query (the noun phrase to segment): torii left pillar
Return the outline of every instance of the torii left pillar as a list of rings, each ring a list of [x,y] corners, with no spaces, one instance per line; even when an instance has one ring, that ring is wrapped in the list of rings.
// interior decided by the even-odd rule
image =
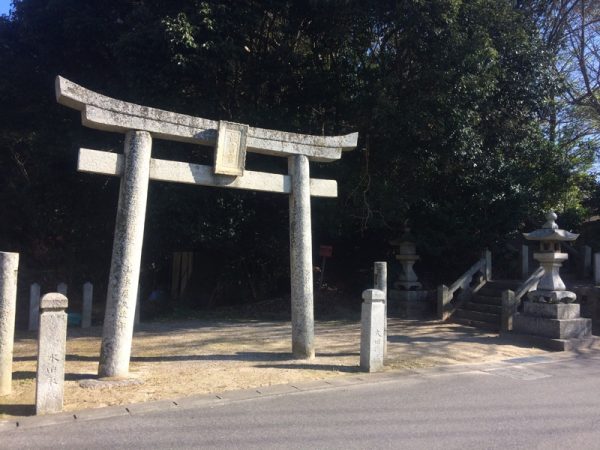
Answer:
[[[130,131],[126,134],[124,151],[125,163],[121,180],[110,273],[98,374],[102,377],[126,376],[128,374],[137,297],[148,190],[152,139],[150,133],[143,131]]]

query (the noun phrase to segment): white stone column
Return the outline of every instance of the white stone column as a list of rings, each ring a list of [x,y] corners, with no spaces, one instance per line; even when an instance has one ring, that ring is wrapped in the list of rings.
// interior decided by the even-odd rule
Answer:
[[[384,364],[384,315],[385,311],[384,298],[384,292],[376,289],[367,289],[362,295],[363,301],[361,315],[361,335],[360,358],[360,366],[362,370],[369,372],[377,371],[382,369]]]
[[[17,286],[19,254],[17,253],[0,252],[0,396],[11,394],[12,384],[12,368],[16,307]]]
[[[388,307],[387,282],[387,262],[374,262],[374,289],[382,291],[384,294],[384,358],[387,354],[387,323],[388,313],[387,315]]]
[[[28,328],[30,331],[34,331],[38,330],[39,322],[40,296],[40,285],[37,283],[32,283],[30,287],[29,317]]]
[[[150,133],[141,131],[131,131],[126,134],[124,154],[125,162],[120,189],[110,274],[107,293],[107,298],[99,367],[99,377],[125,376],[128,374],[140,269],[149,176],[149,172],[152,140]]]
[[[35,402],[37,415],[59,412],[63,409],[64,387],[64,373],[67,327],[67,316],[65,312],[68,302],[67,298],[59,293],[50,293],[43,296],[40,303],[41,310],[38,343],[38,352]]]
[[[314,319],[313,296],[311,209],[310,200],[310,189],[309,160],[305,155],[293,155],[288,160],[288,170],[291,180],[290,209],[290,260],[291,282],[292,351],[295,358],[313,358],[315,354],[314,345]]]
[[[82,328],[87,328],[91,327],[91,323],[93,302],[93,286],[91,282],[86,282],[83,286],[83,292],[82,315],[82,319],[81,324]]]

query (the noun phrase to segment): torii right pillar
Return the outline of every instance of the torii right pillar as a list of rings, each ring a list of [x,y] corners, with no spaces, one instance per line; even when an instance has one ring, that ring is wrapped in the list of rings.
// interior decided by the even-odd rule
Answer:
[[[312,244],[309,161],[306,155],[295,155],[288,158],[288,170],[291,181],[290,208],[290,262],[291,296],[292,346],[293,357],[303,359],[309,359],[315,357],[314,342],[313,282],[312,263]]]

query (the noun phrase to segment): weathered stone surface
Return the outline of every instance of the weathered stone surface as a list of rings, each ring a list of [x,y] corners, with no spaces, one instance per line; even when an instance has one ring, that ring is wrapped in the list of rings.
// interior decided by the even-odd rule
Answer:
[[[173,161],[164,160],[152,158],[150,164],[150,171],[149,176],[151,180],[174,182],[207,186],[232,188],[289,194],[291,190],[291,177],[287,175],[259,172],[245,170],[243,177],[234,177],[214,174],[213,168],[209,166]],[[78,170],[83,172],[96,173],[114,176],[122,176],[124,164],[124,156],[119,154],[81,148],[79,152]],[[316,179],[310,179],[310,195],[317,197],[337,197],[337,184],[336,180]]]
[[[290,252],[292,328],[292,351],[294,356],[298,358],[314,358],[314,321],[313,298],[312,246],[309,163],[307,156],[298,155],[289,158],[288,167],[291,178],[292,186],[290,198]]]
[[[60,293],[51,293],[43,296],[41,300],[41,310],[38,343],[38,355],[36,381],[36,393],[35,398],[36,414],[40,415],[62,411],[64,394],[64,369],[66,345],[67,315],[64,310],[67,306],[67,299]]]
[[[215,147],[215,165],[214,170],[215,174],[235,176],[242,176],[245,168],[246,150],[246,142],[248,131],[248,125],[224,121],[219,121],[219,126],[217,144]]]
[[[152,132],[156,137],[213,146],[217,143],[218,122],[142,106],[110,98],[86,89],[59,76],[56,80],[55,89],[58,102],[69,107],[82,111],[82,121],[85,126],[102,130],[124,132],[131,130],[141,130]],[[351,150],[357,146],[357,133],[341,136],[328,137],[299,134],[249,127],[247,142],[248,151],[286,157],[292,154],[301,154],[318,161],[331,161],[341,158],[341,150]]]
[[[40,286],[37,282],[30,285],[30,292],[29,315],[28,328],[30,331],[34,331],[38,330],[39,324],[40,295]]]
[[[514,327],[514,319],[517,313],[519,303],[516,298],[515,293],[511,290],[507,290],[502,293],[501,314],[501,331],[512,331]]]
[[[40,304],[40,308],[43,312],[43,310],[63,310],[67,308],[68,302],[67,298],[63,294],[59,293],[48,293],[41,298]]]
[[[388,306],[388,299],[387,276],[387,262],[374,262],[374,288],[383,292],[384,294],[384,302],[385,306],[384,311],[384,357],[387,356],[387,328]]]
[[[130,132],[126,134],[125,147],[125,166],[120,189],[110,274],[109,279],[99,367],[99,375],[107,377],[116,376],[124,376],[128,373],[140,268],[149,176],[150,159],[152,140],[148,132]]]
[[[83,294],[82,315],[82,319],[81,324],[82,328],[89,328],[91,325],[92,314],[93,300],[93,286],[91,282],[86,282],[83,286]]]
[[[79,381],[79,386],[86,389],[90,389],[94,390],[101,389],[110,389],[118,387],[134,386],[143,384],[143,381],[138,379],[132,378],[126,379],[86,379]]]
[[[363,301],[366,303],[381,302],[385,303],[386,298],[385,294],[386,293],[381,290],[377,289],[370,289],[363,291],[362,296]]]
[[[591,335],[592,324],[590,319],[579,318],[575,319],[551,319],[521,314],[517,314],[514,319],[514,331],[518,333],[528,334],[556,339],[577,339],[587,337]]]
[[[580,318],[580,305],[571,303],[572,304],[557,303],[553,304],[547,303],[542,303],[527,301],[523,303],[523,314],[532,315],[545,318],[556,319],[573,319]]]
[[[16,309],[17,283],[18,274],[19,254],[17,253],[0,252],[0,396],[11,394],[12,384],[12,365]]]
[[[381,370],[384,362],[385,332],[385,296],[384,292],[374,289],[370,289],[363,292],[362,297],[364,301],[362,305],[361,318],[361,332],[360,365],[361,369],[368,372],[373,372]]]

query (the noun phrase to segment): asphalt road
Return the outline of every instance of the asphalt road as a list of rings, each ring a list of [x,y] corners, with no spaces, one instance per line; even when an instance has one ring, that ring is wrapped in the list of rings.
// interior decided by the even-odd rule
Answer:
[[[367,449],[371,448],[468,449],[516,448],[525,449],[600,449],[600,354],[570,358],[538,357],[480,366],[430,370],[413,373],[401,373],[345,378],[325,384],[314,383],[300,390],[290,386],[271,391],[271,396],[232,395],[218,402],[196,399],[176,406],[169,402],[158,403],[152,408],[125,411],[120,415],[102,419],[85,420],[85,415],[54,425],[39,426],[36,422],[23,422],[18,428],[0,430],[0,448],[75,448],[79,449],[110,448],[146,449],[151,448],[291,448],[320,449],[324,448]]]

